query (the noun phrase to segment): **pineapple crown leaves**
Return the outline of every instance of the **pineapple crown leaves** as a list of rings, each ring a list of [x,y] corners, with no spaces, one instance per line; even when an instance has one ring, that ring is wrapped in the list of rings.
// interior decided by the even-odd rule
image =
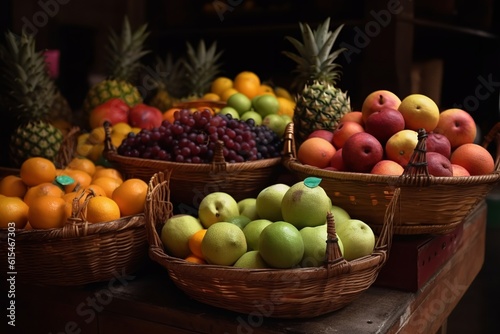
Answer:
[[[50,108],[57,90],[55,84],[49,75],[45,60],[43,53],[35,50],[35,41],[34,36],[23,33],[19,36],[9,31],[5,33],[5,43],[0,46],[0,70],[2,90],[4,93],[3,100],[9,110],[14,111],[21,122],[32,120],[46,120],[50,112]]]
[[[152,79],[159,79],[156,83],[159,89],[165,89],[172,97],[180,98],[187,94],[186,87],[183,85],[178,84],[183,82],[186,76],[186,69],[184,66],[183,60],[179,58],[174,61],[173,55],[169,52],[164,59],[158,56],[156,58],[155,62],[155,66],[156,72],[162,74]]]
[[[285,37],[295,48],[297,53],[286,51],[282,53],[298,64],[295,70],[298,75],[294,81],[294,86],[300,90],[308,81],[315,80],[335,85],[340,78],[341,72],[341,65],[334,62],[340,54],[346,50],[346,48],[341,48],[334,51],[331,51],[338,36],[344,25],[340,25],[334,32],[330,31],[330,18],[327,18],[324,22],[319,25],[316,30],[312,30],[308,24],[299,23],[302,38],[302,42],[290,36]]]
[[[121,80],[129,82],[133,82],[137,77],[142,66],[140,59],[151,51],[143,49],[146,38],[151,34],[147,30],[147,24],[142,25],[134,31],[132,29],[129,21],[126,16],[123,21],[122,28],[120,34],[110,29],[108,40],[109,44],[105,47],[108,55],[107,65],[110,79]]]
[[[187,49],[187,59],[182,63],[186,71],[187,81],[186,83],[189,96],[200,97],[208,91],[211,83],[219,72],[221,65],[219,61],[222,55],[223,51],[217,51],[217,43],[213,42],[207,50],[204,40],[200,40],[196,49],[188,42],[186,43]]]

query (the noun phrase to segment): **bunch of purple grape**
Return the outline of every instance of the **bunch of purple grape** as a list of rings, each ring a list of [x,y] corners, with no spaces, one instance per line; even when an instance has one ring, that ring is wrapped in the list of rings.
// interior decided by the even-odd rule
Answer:
[[[167,161],[193,163],[208,163],[212,162],[217,141],[222,141],[223,145],[222,153],[226,162],[234,163],[279,157],[282,147],[282,141],[275,132],[263,125],[256,126],[253,119],[245,121],[234,119],[229,115],[212,115],[209,110],[204,110],[192,112],[186,109],[182,109],[174,114],[175,121],[171,123],[165,120],[160,127],[149,129],[142,129],[138,134],[130,133],[117,149],[117,153],[124,156]]]

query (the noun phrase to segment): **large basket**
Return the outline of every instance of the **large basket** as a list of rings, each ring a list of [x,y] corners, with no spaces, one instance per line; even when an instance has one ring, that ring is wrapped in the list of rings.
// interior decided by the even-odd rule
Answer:
[[[297,159],[293,131],[293,124],[289,123],[285,133],[285,145],[283,162],[286,168],[298,177],[316,176],[322,178],[322,185],[332,200],[333,204],[340,206],[350,213],[351,217],[360,219],[367,222],[375,231],[379,231],[383,225],[386,208],[391,200],[396,187],[401,187],[400,203],[395,213],[394,224],[394,234],[445,234],[453,231],[474,208],[500,180],[500,168],[498,148],[500,123],[495,126],[486,137],[483,147],[487,147],[493,139],[497,138],[497,150],[495,168],[493,173],[486,175],[462,177],[435,177],[428,174],[425,158],[426,149],[425,144],[426,135],[420,134],[418,144],[409,164],[401,176],[390,176],[365,173],[341,172],[321,169],[300,163]]]
[[[161,228],[172,212],[170,197],[168,173],[158,172],[151,178],[145,207],[147,236],[150,245],[149,256],[167,270],[174,283],[190,297],[200,302],[224,309],[249,314],[256,312],[266,317],[281,318],[309,318],[333,312],[349,304],[371,286],[387,259],[392,239],[392,222],[399,192],[396,190],[392,203],[388,208],[384,225],[377,239],[374,252],[370,255],[351,261],[346,261],[341,255],[335,236],[334,222],[331,213],[328,217],[327,261],[323,267],[288,269],[250,269],[204,264],[196,264],[171,256],[165,252],[160,238]]]
[[[111,143],[109,127],[106,127],[106,137],[104,155],[110,163],[127,178],[139,178],[148,182],[156,172],[168,170],[172,170],[170,189],[174,195],[173,202],[176,207],[180,206],[184,211],[190,208],[196,208],[203,197],[212,192],[218,191],[225,192],[233,196],[237,201],[249,197],[256,197],[260,190],[273,183],[279,175],[282,167],[281,162],[281,157],[238,163],[229,163],[225,161],[223,154],[223,145],[220,141],[216,146],[212,163],[184,163],[129,157],[119,155]]]
[[[146,235],[144,214],[135,215],[121,218],[113,221],[93,224],[86,221],[80,209],[76,208],[78,199],[75,199],[73,214],[62,228],[44,229],[32,229],[28,230],[9,228],[0,229],[0,253],[2,259],[12,259],[11,267],[9,271],[16,272],[16,280],[32,284],[61,286],[77,286],[107,280],[136,272],[148,258],[148,247]]]

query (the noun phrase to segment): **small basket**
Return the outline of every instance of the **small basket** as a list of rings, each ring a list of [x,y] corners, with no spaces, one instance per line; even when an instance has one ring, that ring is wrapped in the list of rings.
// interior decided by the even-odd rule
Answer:
[[[212,192],[218,191],[225,192],[233,196],[237,201],[249,197],[256,197],[260,190],[273,183],[277,178],[281,170],[281,157],[272,158],[253,161],[234,163],[226,162],[223,155],[223,145],[221,141],[216,144],[212,163],[183,163],[122,156],[117,153],[111,142],[109,127],[105,126],[106,132],[104,155],[109,162],[127,178],[140,178],[147,183],[156,172],[168,170],[172,170],[170,189],[174,195],[173,202],[176,207],[180,206],[185,209],[196,208],[203,197]]]
[[[474,208],[500,180],[500,168],[498,144],[500,136],[500,122],[495,126],[486,137],[483,146],[487,147],[493,138],[497,138],[497,150],[494,173],[486,175],[459,177],[435,177],[428,174],[425,158],[426,147],[425,143],[426,135],[420,131],[417,147],[407,167],[401,176],[390,176],[365,173],[341,172],[321,169],[300,163],[297,159],[293,131],[293,124],[289,123],[285,131],[284,166],[296,176],[303,178],[310,176],[322,177],[321,185],[332,199],[332,203],[345,209],[354,218],[361,219],[370,225],[375,231],[379,231],[383,225],[386,208],[393,196],[394,191],[397,187],[401,188],[400,203],[395,213],[394,228],[394,234],[445,234],[453,231]]]
[[[93,224],[86,221],[83,214],[82,209],[86,204],[87,199],[82,206],[78,206],[78,197],[73,204],[73,213],[63,228],[25,230],[21,229],[6,228],[0,229],[0,254],[3,259],[11,258],[15,261],[11,271],[18,273],[16,279],[22,282],[40,285],[65,286],[78,286],[107,280],[136,272],[148,258],[148,247],[146,235],[144,214],[123,217],[113,221]]]
[[[373,284],[380,270],[387,260],[392,238],[392,228],[393,214],[396,207],[399,191],[395,191],[391,204],[388,206],[386,219],[372,254],[352,261],[347,261],[341,256],[336,237],[333,217],[330,212],[327,218],[328,226],[327,252],[325,265],[321,267],[289,269],[247,269],[206,264],[195,264],[169,255],[165,252],[160,237],[162,227],[167,218],[172,214],[172,206],[170,202],[169,179],[169,171],[157,173],[150,179],[145,211],[147,235],[150,247],[149,252],[150,258],[166,269],[176,286],[197,301],[220,308],[247,314],[257,313],[266,317],[279,318],[309,318],[333,312],[347,305],[357,298]]]

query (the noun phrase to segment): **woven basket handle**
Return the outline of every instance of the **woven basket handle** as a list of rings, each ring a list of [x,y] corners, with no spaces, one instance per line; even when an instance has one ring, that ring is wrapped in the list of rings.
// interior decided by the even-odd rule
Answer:
[[[487,134],[484,138],[482,145],[484,148],[488,148],[488,147],[495,139],[496,147],[495,171],[500,171],[500,122],[497,122]]]
[[[58,154],[55,160],[55,163],[58,168],[62,168],[66,167],[75,155],[77,143],[77,136],[80,132],[80,128],[75,126],[76,127],[72,127],[63,139],[59,149]]]
[[[108,155],[111,153],[115,154],[116,152],[116,147],[112,144],[111,135],[112,130],[110,122],[106,120],[103,125],[105,132],[105,138],[104,143],[103,156],[108,159]]]
[[[86,219],[86,208],[90,199],[95,196],[95,194],[92,189],[86,190],[88,191],[83,191],[77,196],[73,199],[72,206],[72,214],[68,219],[63,227],[61,232],[63,237],[67,238],[83,236],[88,235],[89,223]]]
[[[424,186],[429,185],[431,180],[431,176],[428,171],[428,168],[426,158],[426,154],[427,150],[426,145],[427,134],[424,128],[418,129],[418,141],[416,146],[413,152],[407,165],[406,165],[402,174],[397,181],[397,185],[401,185]]]
[[[148,228],[146,228],[148,240],[150,245],[163,250],[163,244],[157,231],[161,229],[168,218],[172,217],[173,207],[170,198],[169,181],[170,183],[171,170],[167,170],[163,172],[158,172],[153,175],[148,184],[148,189],[144,211],[146,222]]]
[[[394,223],[394,217],[397,210],[400,199],[401,188],[395,188],[391,199],[386,209],[384,218],[384,222],[378,238],[375,245],[375,249],[378,250],[386,249],[388,254],[391,248],[392,244],[393,231]]]
[[[226,171],[228,163],[225,161],[224,154],[224,145],[223,141],[219,140],[215,143],[214,155],[213,155],[211,172],[213,173],[217,173]]]
[[[286,125],[283,137],[284,143],[283,153],[283,157],[287,160],[292,160],[296,159],[296,149],[294,137],[294,122],[290,122]]]

